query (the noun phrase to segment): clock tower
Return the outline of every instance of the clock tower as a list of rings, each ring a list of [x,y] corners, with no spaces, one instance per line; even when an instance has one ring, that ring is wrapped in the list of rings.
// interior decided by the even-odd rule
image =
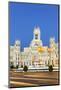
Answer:
[[[36,46],[34,47],[42,46],[42,40],[40,40],[40,29],[37,25],[34,29],[33,36],[33,40],[31,42],[31,46]]]

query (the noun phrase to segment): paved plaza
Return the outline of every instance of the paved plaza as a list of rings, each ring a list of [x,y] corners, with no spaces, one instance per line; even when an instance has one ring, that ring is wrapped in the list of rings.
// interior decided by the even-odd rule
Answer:
[[[45,72],[16,72],[13,70],[14,71],[10,71],[10,80],[9,84],[10,82],[10,87],[21,87],[34,86],[38,86],[51,85],[56,85],[54,84],[58,85],[59,83],[59,77],[58,79],[59,75],[59,72],[47,72],[49,71]]]

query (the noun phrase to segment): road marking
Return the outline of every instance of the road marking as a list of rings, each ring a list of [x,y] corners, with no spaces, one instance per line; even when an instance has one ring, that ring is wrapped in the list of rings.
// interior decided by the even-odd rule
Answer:
[[[23,86],[21,85],[26,86],[36,86],[38,84],[34,84],[22,82],[12,81],[10,81],[10,84],[19,85]]]
[[[33,77],[38,78],[36,77],[45,78],[49,78],[49,77],[49,76],[42,76],[42,77],[39,75],[23,75],[29,77]],[[51,75],[50,78],[53,79],[58,79],[58,75],[57,78],[53,77],[52,78],[51,77]]]
[[[22,78],[18,77],[10,77],[11,80],[15,79],[16,80],[21,80],[19,79],[24,80],[32,80],[37,81],[35,80],[42,81],[40,80],[47,81],[53,81],[51,80],[55,81],[57,79],[49,79],[45,78],[47,79],[40,78],[42,79],[33,78],[29,78],[25,77],[25,78],[20,77]]]

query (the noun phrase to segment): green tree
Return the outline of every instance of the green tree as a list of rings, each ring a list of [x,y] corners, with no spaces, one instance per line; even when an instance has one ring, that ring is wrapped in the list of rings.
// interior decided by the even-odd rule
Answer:
[[[23,65],[21,65],[21,68],[23,68]]]
[[[28,67],[25,65],[23,69],[23,71],[27,72],[28,71]]]
[[[10,69],[13,69],[14,67],[13,62],[10,62]]]
[[[18,69],[19,65],[16,65],[16,69]]]
[[[49,71],[52,72],[53,70],[53,66],[51,65],[49,65]]]

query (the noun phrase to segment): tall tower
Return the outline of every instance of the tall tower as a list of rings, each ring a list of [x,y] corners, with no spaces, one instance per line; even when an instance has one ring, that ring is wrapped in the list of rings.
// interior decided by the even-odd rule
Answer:
[[[14,66],[17,67],[15,66],[19,65],[20,57],[20,41],[18,40],[15,41],[14,50]]]
[[[34,38],[32,39],[36,40],[40,40],[40,29],[37,25],[34,29]]]
[[[42,46],[42,40],[40,40],[40,29],[37,25],[34,29],[33,36],[33,40],[32,40],[30,45],[31,47],[35,47]]]
[[[56,38],[52,37],[50,39],[50,48],[55,48],[55,39]]]

